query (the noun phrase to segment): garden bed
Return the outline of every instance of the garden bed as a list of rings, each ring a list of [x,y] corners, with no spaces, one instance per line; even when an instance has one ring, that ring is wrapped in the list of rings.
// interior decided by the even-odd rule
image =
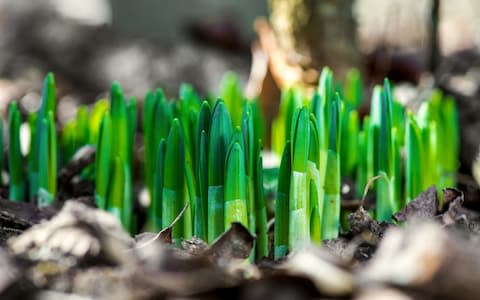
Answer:
[[[475,282],[479,261],[477,253],[480,216],[476,209],[469,177],[457,176],[451,165],[457,161],[456,113],[452,100],[435,91],[415,115],[393,101],[389,80],[373,91],[371,118],[358,118],[357,109],[362,101],[361,80],[357,72],[350,73],[343,94],[333,92],[333,76],[327,68],[323,70],[317,94],[307,95],[300,89],[284,90],[279,114],[273,124],[272,149],[282,156],[280,165],[262,160],[272,155],[262,150],[263,123],[258,102],[244,101],[234,74],[227,74],[220,90],[222,100],[202,101],[189,85],[182,86],[178,101],[168,101],[160,90],[146,93],[139,119],[135,99],[126,101],[118,83],[113,83],[109,101],[101,100],[89,108],[81,106],[75,119],[61,127],[55,121],[55,85],[51,74],[46,77],[41,108],[27,119],[30,127],[30,152],[25,156],[20,146],[25,141],[19,129],[24,119],[14,101],[9,108],[7,166],[10,174],[1,191],[0,208],[0,294],[1,298],[80,299],[101,298],[114,299],[190,298],[207,299],[263,299],[267,298],[338,299],[475,299],[477,292]],[[458,185],[466,192],[452,188],[458,178]],[[397,134],[404,127],[404,139]],[[438,147],[446,147],[440,157]],[[381,132],[381,139],[371,132]]]

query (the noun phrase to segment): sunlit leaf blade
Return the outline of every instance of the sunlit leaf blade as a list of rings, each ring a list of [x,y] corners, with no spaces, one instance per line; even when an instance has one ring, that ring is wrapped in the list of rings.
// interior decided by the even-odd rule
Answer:
[[[207,236],[208,212],[208,137],[206,131],[203,129],[200,135],[199,149],[199,153],[197,159],[197,189],[198,187],[197,201],[195,209],[194,235],[202,239],[206,240]]]
[[[99,99],[93,106],[90,113],[88,121],[89,131],[89,144],[94,144],[94,145],[98,143],[98,138],[100,127],[104,114],[108,111],[109,107],[109,103],[107,99]]]
[[[392,128],[392,100],[390,82],[386,78],[385,80],[384,88],[380,96],[379,118],[380,123],[378,125],[378,153],[377,158],[378,164],[378,175],[382,176],[377,180],[376,216],[379,221],[391,221],[392,216],[399,204],[394,202],[396,201],[395,196],[393,166],[394,168],[393,155]]]
[[[99,208],[106,209],[107,207],[107,195],[110,172],[111,155],[112,137],[111,119],[109,114],[105,114],[101,123],[98,141],[96,149],[96,165],[95,188],[95,195],[96,203]]]
[[[310,236],[310,232],[308,207],[307,175],[308,158],[310,138],[309,114],[308,109],[304,107],[295,111],[292,121],[292,168],[291,185],[289,209],[290,213],[289,222],[289,248],[294,251],[303,247],[309,242]]]
[[[220,85],[219,97],[225,101],[225,105],[232,118],[232,124],[234,127],[241,126],[241,119],[243,103],[244,102],[242,92],[237,76],[231,72],[227,72],[224,76]]]
[[[174,119],[167,139],[167,143],[165,155],[164,182],[162,200],[162,227],[168,227],[179,214],[184,205],[183,190],[184,192],[184,175],[185,155],[184,140],[182,135],[180,122],[178,119]],[[178,242],[180,241],[179,239],[183,237],[184,229],[183,227],[184,221],[180,220],[174,227],[172,233],[172,238]]]
[[[215,240],[224,230],[224,175],[225,161],[227,148],[229,144],[232,133],[232,123],[228,112],[223,101],[219,100],[216,104],[213,111],[211,127],[210,126],[208,165],[208,242]]]
[[[245,103],[242,119],[242,129],[243,141],[242,141],[245,154],[245,164],[247,184],[247,204],[248,224],[248,228],[251,233],[255,233],[257,223],[256,212],[256,189],[259,183],[255,181],[256,163],[258,155],[258,138],[255,133],[254,122],[252,114],[252,108],[250,103]],[[253,261],[255,253],[252,253],[251,258]]]
[[[127,151],[128,151],[127,156],[128,160],[127,160],[130,165],[129,167],[131,168],[133,163],[134,147],[137,128],[137,102],[135,98],[131,98],[127,103],[126,107],[127,113],[127,137],[128,147]]]
[[[347,111],[349,110],[344,109],[342,120],[341,141],[342,146],[340,150],[341,151],[340,156],[342,158],[341,169],[341,175],[354,179],[354,176],[359,159],[359,155],[358,151],[353,151],[358,147],[359,129],[359,121],[358,112],[355,110]]]
[[[394,205],[393,209],[395,213],[404,206],[404,197],[402,197],[402,175],[401,171],[402,165],[401,158],[400,141],[399,132],[395,126],[392,130],[392,177],[393,201]]]
[[[88,108],[85,106],[80,106],[77,111],[76,120],[76,136],[77,134],[76,143],[77,143],[76,148],[79,148],[84,145],[88,143],[89,139],[89,134],[88,121],[89,117]]]
[[[282,90],[280,102],[279,113],[277,117],[272,124],[272,132],[275,134],[272,134],[272,147],[275,152],[280,155],[282,152],[285,144],[287,140],[291,140],[291,124],[293,116],[294,110],[302,106],[300,97],[296,97],[295,88],[292,87]]]
[[[255,213],[256,223],[256,234],[257,238],[256,245],[256,257],[259,259],[266,257],[268,257],[268,244],[267,221],[267,216],[265,199],[264,195],[263,178],[263,158],[261,154],[261,143],[259,143],[259,148],[260,147],[257,151],[258,155],[256,155],[257,159],[256,169],[255,174],[255,205],[256,209]]]
[[[347,72],[344,90],[345,101],[347,102],[350,107],[355,108],[359,107],[362,103],[363,95],[363,85],[361,75],[358,69],[352,69]]]
[[[326,161],[326,174],[324,186],[323,212],[322,219],[322,239],[330,239],[338,237],[340,225],[340,187],[341,183],[340,166],[340,134],[341,130],[340,109],[340,99],[337,93],[330,107],[329,122],[328,147]]]
[[[15,201],[25,201],[25,190],[23,158],[21,151],[20,138],[20,131],[21,119],[20,112],[15,101],[14,101],[9,104],[8,119],[9,142],[8,157],[8,167],[10,176],[9,193],[9,199]],[[0,129],[4,125],[0,124]]]
[[[128,116],[125,99],[120,85],[118,82],[114,82],[111,87],[110,94],[110,113],[111,117],[112,127],[115,133],[115,147],[112,149],[116,155],[120,156],[121,160],[124,162],[129,162],[129,156],[128,151],[129,147],[128,132]]]
[[[320,163],[320,149],[318,128],[316,120],[313,114],[310,114],[310,138],[309,149],[308,168],[307,172],[308,176],[308,182],[307,189],[309,194],[308,197],[308,210],[310,218],[310,232],[311,240],[315,242],[321,242],[321,226],[323,210],[323,190],[321,186],[320,169],[319,171]]]
[[[40,127],[41,137],[39,148],[39,155],[43,158],[39,160],[39,176],[37,196],[39,206],[45,206],[50,205],[53,201],[56,193],[57,185],[57,154],[56,131],[53,116],[53,112],[49,111],[47,115],[43,120]]]
[[[455,186],[456,184],[456,172],[459,164],[458,160],[460,143],[459,139],[460,135],[459,126],[458,113],[454,98],[446,97],[443,102],[443,105],[440,111],[442,114],[442,121],[444,125],[443,138],[439,140],[440,148],[445,149],[444,154],[440,156],[444,165],[444,172],[442,176],[442,186],[446,187]]]
[[[278,183],[275,206],[274,249],[274,256],[276,260],[283,257],[287,254],[289,242],[288,240],[289,236],[289,203],[290,189],[291,171],[292,173],[291,164],[291,148],[289,140],[285,146],[285,148],[282,157],[280,166]]]
[[[144,156],[144,179],[151,198],[153,198],[153,188],[154,190],[153,182],[154,170],[153,161],[154,153],[153,122],[154,118],[157,104],[157,99],[155,93],[151,91],[148,91],[144,98],[143,109],[143,122]]]
[[[369,128],[365,121],[364,121],[364,129],[360,131],[358,139],[358,146],[354,148],[358,153],[359,160],[358,161],[358,166],[356,174],[356,188],[355,195],[360,199],[362,196],[369,177],[368,174],[368,170],[367,163],[368,165],[367,156],[367,131],[365,128]]]
[[[155,166],[153,191],[153,195],[150,206],[149,210],[150,214],[150,221],[152,229],[157,231],[162,229],[162,202],[164,179],[165,160],[166,148],[166,141],[163,139],[161,139],[158,149],[157,154],[157,161]]]
[[[406,202],[408,203],[417,197],[423,190],[424,185],[423,184],[422,171],[423,163],[422,156],[423,152],[422,147],[422,141],[419,127],[412,113],[409,113],[407,120],[406,136],[405,140],[406,144],[405,173],[405,186]]]
[[[225,188],[225,229],[230,228],[232,222],[239,222],[248,228],[247,205],[245,163],[245,159],[242,146],[237,140],[230,145],[226,159]]]
[[[209,102],[205,101],[201,104],[198,116],[196,130],[195,141],[196,145],[195,156],[196,195],[195,200],[194,223],[194,235],[204,240],[207,240],[208,208],[208,134],[210,130],[211,116],[211,110]]]
[[[48,117],[48,113],[50,112],[54,113],[56,104],[56,90],[54,77],[52,73],[48,73],[44,81],[42,93],[40,109],[36,112],[34,121],[30,122],[32,135],[29,159],[29,182],[30,200],[32,201],[37,195],[39,184],[40,152],[40,145],[43,134],[49,130],[40,130],[44,119]]]
[[[127,222],[124,218],[123,205],[124,205],[123,200],[125,197],[124,189],[126,177],[125,178],[126,167],[126,163],[118,154],[113,160],[112,171],[109,177],[109,181],[107,205],[107,210],[114,215],[119,219],[126,230],[129,230]]]

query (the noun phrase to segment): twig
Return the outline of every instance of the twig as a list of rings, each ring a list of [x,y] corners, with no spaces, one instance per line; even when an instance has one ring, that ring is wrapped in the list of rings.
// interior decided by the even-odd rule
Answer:
[[[375,176],[371,178],[370,178],[366,185],[363,193],[362,198],[360,202],[360,207],[363,207],[364,205],[365,199],[368,192],[371,187],[375,181],[383,177],[384,178],[388,178],[383,174]]]

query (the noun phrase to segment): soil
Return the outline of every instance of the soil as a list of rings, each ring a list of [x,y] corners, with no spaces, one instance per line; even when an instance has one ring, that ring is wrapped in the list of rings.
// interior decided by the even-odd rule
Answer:
[[[180,247],[172,245],[171,226],[157,233],[145,232],[132,237],[123,230],[117,219],[105,212],[96,208],[91,198],[69,194],[79,183],[73,179],[78,172],[92,161],[94,151],[88,148],[81,150],[72,162],[59,173],[65,192],[52,207],[38,208],[31,204],[0,199],[0,299],[174,299],[384,299],[385,295],[402,299],[476,299],[478,292],[475,275],[480,267],[480,256],[477,251],[480,241],[480,212],[466,207],[465,195],[457,189],[444,189],[440,206],[436,189],[432,186],[395,215],[396,224],[377,223],[361,205],[348,216],[349,230],[342,233],[339,239],[324,241],[323,245],[312,245],[277,261],[265,256],[250,264],[248,257],[256,239],[240,224],[235,224],[211,245],[199,239],[184,240]],[[270,232],[273,232],[274,220],[270,220]]]

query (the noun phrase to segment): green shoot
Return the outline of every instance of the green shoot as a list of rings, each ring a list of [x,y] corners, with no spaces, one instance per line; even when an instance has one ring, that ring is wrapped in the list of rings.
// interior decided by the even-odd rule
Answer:
[[[324,194],[322,226],[322,239],[332,239],[338,237],[340,225],[340,209],[341,205],[340,192],[341,181],[340,168],[340,140],[341,124],[340,115],[341,105],[338,93],[330,106],[328,130],[328,144],[326,168],[326,174],[324,186]]]
[[[423,165],[423,155],[421,133],[413,114],[409,112],[407,121],[406,136],[406,147],[405,170],[405,181],[406,179],[405,188],[406,202],[408,203],[414,199],[424,190]]]
[[[164,177],[165,164],[166,142],[162,138],[159,144],[157,158],[157,162],[155,166],[154,180],[153,191],[153,196],[151,200],[151,204],[149,208],[150,218],[150,224],[153,230],[157,231],[162,229],[162,204]]]
[[[344,89],[345,93],[344,94],[345,101],[348,106],[354,109],[359,107],[362,103],[363,99],[363,85],[360,72],[356,69],[350,69],[347,74]]]
[[[225,105],[227,109],[231,116],[233,127],[241,126],[242,112],[243,105],[244,101],[238,78],[234,73],[228,71],[224,76],[220,85],[219,97],[224,100]]]
[[[264,196],[263,177],[263,158],[261,154],[260,154],[255,157],[257,157],[257,161],[255,173],[255,206],[256,228],[256,234],[257,238],[256,243],[256,257],[259,258],[268,257],[268,243],[267,220],[267,216],[265,200]],[[261,153],[261,149],[257,149],[257,153]]]
[[[98,141],[97,145],[96,160],[95,192],[95,197],[96,203],[98,207],[103,209],[107,209],[107,197],[109,178],[112,158],[111,157],[112,136],[111,119],[109,114],[105,114],[101,123],[100,128]]]
[[[289,203],[291,175],[291,146],[289,141],[287,141],[282,157],[280,167],[275,206],[274,248],[274,257],[276,260],[285,256],[288,252],[289,240]]]
[[[292,127],[291,132],[292,142],[291,146],[292,150],[292,168],[289,210],[289,247],[292,251],[296,251],[305,246],[310,240],[310,233],[309,214],[307,213],[308,205],[307,207],[308,200],[306,188],[307,186],[307,176],[308,160],[310,137],[309,113],[307,108],[296,109],[292,121]]]
[[[377,191],[376,214],[378,220],[385,221],[390,221],[393,214],[396,210],[398,206],[398,202],[395,198],[394,187],[395,182],[394,173],[392,131],[392,104],[391,89],[388,80],[385,80],[384,90],[383,91],[380,98],[380,104],[377,117],[380,121],[378,125],[378,138],[377,142],[378,146],[377,160],[378,170],[378,175],[382,176],[377,182]]]
[[[232,222],[239,222],[248,228],[247,207],[247,203],[245,163],[245,158],[241,144],[236,141],[230,145],[226,158],[225,175],[225,206],[224,215],[225,229],[230,228]]]
[[[183,194],[184,190],[184,171],[183,167],[185,164],[185,150],[184,141],[181,129],[180,121],[174,118],[166,143],[165,158],[163,178],[162,213],[162,227],[164,228],[169,226],[175,219],[177,217],[184,206],[184,198]],[[184,221],[183,218],[174,226],[172,233],[172,237],[177,244],[181,241],[179,240],[184,237]]]
[[[49,139],[41,136],[48,133],[48,129],[41,130],[42,127],[50,112],[54,115],[55,109],[56,94],[54,77],[52,73],[48,73],[44,81],[40,109],[35,113],[35,117],[31,116],[32,120],[30,129],[32,135],[30,147],[29,162],[29,182],[30,200],[33,201],[38,196],[39,186],[39,171],[41,162],[40,158],[42,154],[47,154],[45,148],[41,154],[40,143],[42,139]],[[47,145],[48,141],[44,141],[45,145]],[[42,180],[46,180],[44,177]]]
[[[128,222],[125,218],[124,211],[124,205],[123,200],[125,197],[125,190],[126,170],[127,166],[125,161],[118,154],[113,161],[112,168],[112,172],[110,178],[108,195],[107,196],[107,210],[118,218],[121,222],[124,228],[128,228]]]
[[[207,239],[209,243],[217,238],[224,230],[224,171],[226,154],[232,132],[232,123],[228,112],[223,101],[218,101],[213,110],[208,149],[209,153],[208,158],[208,230]]]
[[[10,176],[9,199],[18,202],[25,200],[25,183],[23,163],[23,156],[21,152],[20,137],[20,129],[21,119],[20,112],[15,101],[10,103],[8,113],[9,137],[8,162],[8,167]]]
[[[309,127],[310,125],[310,142],[309,147],[308,170],[308,180],[307,191],[309,194],[308,204],[309,208],[308,210],[310,218],[310,232],[311,240],[320,244],[321,240],[323,205],[324,198],[323,189],[321,185],[320,170],[319,171],[320,163],[320,149],[318,127],[316,120],[313,114],[310,114]]]
[[[41,137],[39,147],[39,152],[41,159],[39,161],[39,177],[37,194],[39,207],[52,204],[57,190],[57,147],[55,126],[53,116],[53,112],[49,110],[47,117],[43,119],[39,129]]]

